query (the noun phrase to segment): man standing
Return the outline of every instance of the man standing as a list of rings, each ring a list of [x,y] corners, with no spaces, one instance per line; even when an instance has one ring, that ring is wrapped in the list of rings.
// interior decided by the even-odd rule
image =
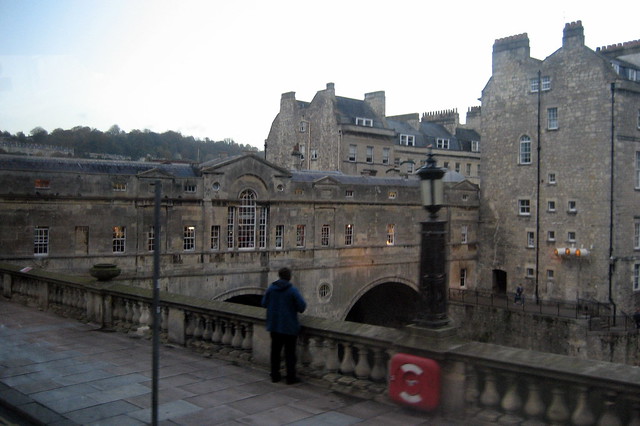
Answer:
[[[264,295],[261,303],[267,310],[266,327],[271,336],[271,378],[273,383],[281,381],[280,367],[282,350],[284,347],[287,377],[286,381],[288,385],[300,382],[296,373],[296,350],[297,338],[300,328],[297,314],[305,311],[306,303],[299,291],[290,282],[292,274],[290,269],[285,267],[278,271],[279,279],[271,284]]]

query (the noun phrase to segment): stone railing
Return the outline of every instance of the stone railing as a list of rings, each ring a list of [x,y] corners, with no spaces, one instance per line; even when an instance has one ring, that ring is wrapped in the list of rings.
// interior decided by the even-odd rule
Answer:
[[[435,332],[413,327],[396,329],[311,317],[302,315],[303,331],[299,340],[300,373],[310,380],[324,383],[337,391],[388,401],[387,388],[389,361],[396,353],[405,353],[437,360],[442,370],[441,402],[438,409],[443,415],[469,423],[476,421],[508,423],[598,425],[640,425],[640,367],[579,359],[570,357],[463,340],[457,337],[454,328]],[[3,297],[103,327],[148,337],[152,323],[152,290],[34,270],[22,271],[13,265],[0,264]],[[161,292],[160,300],[162,337],[168,343],[184,345],[204,354],[213,354],[238,361],[268,366],[269,337],[264,328],[264,309],[217,301],[209,301]]]

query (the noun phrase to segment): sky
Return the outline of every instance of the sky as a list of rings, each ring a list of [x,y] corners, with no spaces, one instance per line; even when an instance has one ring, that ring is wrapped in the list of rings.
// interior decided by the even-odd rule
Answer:
[[[636,0],[624,0],[611,4],[599,2],[544,0],[532,3],[514,1],[340,0],[305,1],[289,0],[0,0],[0,130],[28,133],[38,125],[48,131],[85,126],[105,131],[115,124],[125,131],[148,129],[160,133],[170,130],[201,139],[222,140],[226,138],[262,149],[272,123],[278,112],[282,92],[296,92],[296,100],[309,101],[330,82],[335,84],[336,95],[361,100],[366,92],[385,91],[387,116],[457,108],[462,122],[469,107],[481,105],[478,99],[491,74],[492,45],[496,39],[524,33],[529,35],[532,58],[544,59],[561,47],[564,24],[582,20],[587,47],[593,48],[640,39],[639,4]]]

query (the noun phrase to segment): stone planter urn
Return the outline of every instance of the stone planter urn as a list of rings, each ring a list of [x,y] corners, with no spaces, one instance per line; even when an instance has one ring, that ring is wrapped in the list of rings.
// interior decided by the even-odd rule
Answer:
[[[121,269],[114,264],[108,263],[102,263],[93,265],[90,269],[90,274],[94,277],[100,281],[107,281],[112,279],[116,277],[121,273]]]

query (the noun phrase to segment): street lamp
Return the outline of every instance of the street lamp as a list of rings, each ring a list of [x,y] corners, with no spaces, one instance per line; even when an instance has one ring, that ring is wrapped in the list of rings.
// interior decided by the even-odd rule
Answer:
[[[419,301],[416,323],[420,326],[433,329],[443,327],[449,324],[447,312],[446,252],[446,221],[438,220],[438,212],[444,203],[443,177],[445,173],[444,169],[438,168],[432,152],[430,151],[425,165],[416,172],[420,178],[420,182],[423,207],[429,212],[429,220],[421,222],[421,245],[420,252]]]

